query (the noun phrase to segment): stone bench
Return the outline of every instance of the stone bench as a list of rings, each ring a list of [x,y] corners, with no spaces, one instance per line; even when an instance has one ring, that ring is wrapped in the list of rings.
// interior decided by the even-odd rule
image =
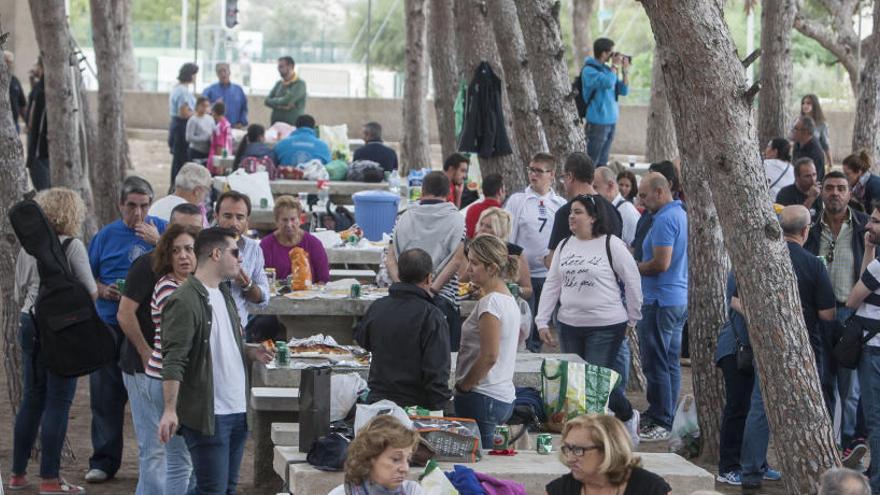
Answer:
[[[481,461],[467,466],[496,478],[515,481],[524,485],[529,495],[544,495],[547,483],[569,472],[556,455],[540,455],[534,452],[521,451],[515,456],[509,457],[485,455]],[[305,462],[306,454],[300,453],[296,447],[285,447],[277,446],[275,450],[275,471],[286,481],[291,493],[298,495],[325,494],[342,483],[344,473],[319,471]],[[644,468],[663,477],[672,486],[672,495],[689,494],[697,490],[714,490],[716,480],[712,474],[675,454],[661,453],[639,453]],[[423,468],[413,467],[410,471],[410,479],[416,480]],[[454,463],[443,462],[438,465],[445,471],[452,471]],[[286,467],[287,471],[286,476],[281,470]]]
[[[264,488],[272,488],[275,492],[279,481],[273,474],[273,446],[270,429],[273,423],[289,423],[298,421],[299,401],[299,389],[290,387],[251,387],[250,405],[252,410],[254,447],[254,475],[255,485]]]
[[[279,411],[290,412],[299,410],[299,389],[291,387],[252,387],[250,401],[251,407],[255,412],[260,411]]]

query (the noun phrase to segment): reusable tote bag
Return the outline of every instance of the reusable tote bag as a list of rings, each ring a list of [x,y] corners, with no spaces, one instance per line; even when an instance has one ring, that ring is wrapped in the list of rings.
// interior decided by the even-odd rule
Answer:
[[[620,375],[615,371],[607,368],[587,363],[574,363],[553,358],[544,358],[542,365],[542,397],[547,418],[546,428],[552,431],[561,432],[563,426],[568,420],[583,414],[592,413],[606,414],[610,394]]]

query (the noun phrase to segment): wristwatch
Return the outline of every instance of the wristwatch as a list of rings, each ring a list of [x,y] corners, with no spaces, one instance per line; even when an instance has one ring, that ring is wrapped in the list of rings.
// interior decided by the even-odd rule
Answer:
[[[240,287],[242,292],[248,292],[254,285],[254,284],[253,280],[250,280],[248,284]]]

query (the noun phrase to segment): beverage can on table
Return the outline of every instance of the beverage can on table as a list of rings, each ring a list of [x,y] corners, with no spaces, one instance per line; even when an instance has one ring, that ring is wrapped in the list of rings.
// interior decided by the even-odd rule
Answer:
[[[521,290],[519,284],[513,282],[509,282],[506,284],[509,291],[514,298],[518,298],[521,294]]]
[[[267,283],[271,294],[274,295],[276,294],[276,284],[277,276],[276,269],[271,267],[267,267],[264,271],[267,279]]]
[[[115,284],[120,295],[125,295],[126,280],[123,278],[118,278],[120,279],[116,279]]]
[[[494,432],[492,450],[497,451],[506,451],[510,449],[510,430],[508,425],[497,425]]]
[[[551,434],[547,433],[541,433],[537,435],[537,453],[543,455],[549,455],[553,451],[552,444],[552,438]]]
[[[355,283],[351,285],[350,290],[350,296],[352,299],[356,299],[361,297],[361,286],[359,283]]]
[[[277,365],[282,366],[287,366],[289,363],[289,350],[288,343],[284,341],[278,341],[275,343],[276,351],[275,359]]]
[[[268,209],[268,198],[264,197],[261,197],[260,200],[260,208],[266,210],[264,209]]]

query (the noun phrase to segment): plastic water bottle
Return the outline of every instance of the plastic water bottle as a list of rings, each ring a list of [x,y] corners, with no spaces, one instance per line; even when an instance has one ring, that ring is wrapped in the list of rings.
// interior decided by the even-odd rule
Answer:
[[[319,205],[322,210],[327,206],[329,199],[330,194],[329,189],[329,181],[323,180],[319,180],[317,185],[318,189],[318,199]]]
[[[392,171],[389,178],[389,190],[396,195],[400,196],[400,177],[397,171]]]

